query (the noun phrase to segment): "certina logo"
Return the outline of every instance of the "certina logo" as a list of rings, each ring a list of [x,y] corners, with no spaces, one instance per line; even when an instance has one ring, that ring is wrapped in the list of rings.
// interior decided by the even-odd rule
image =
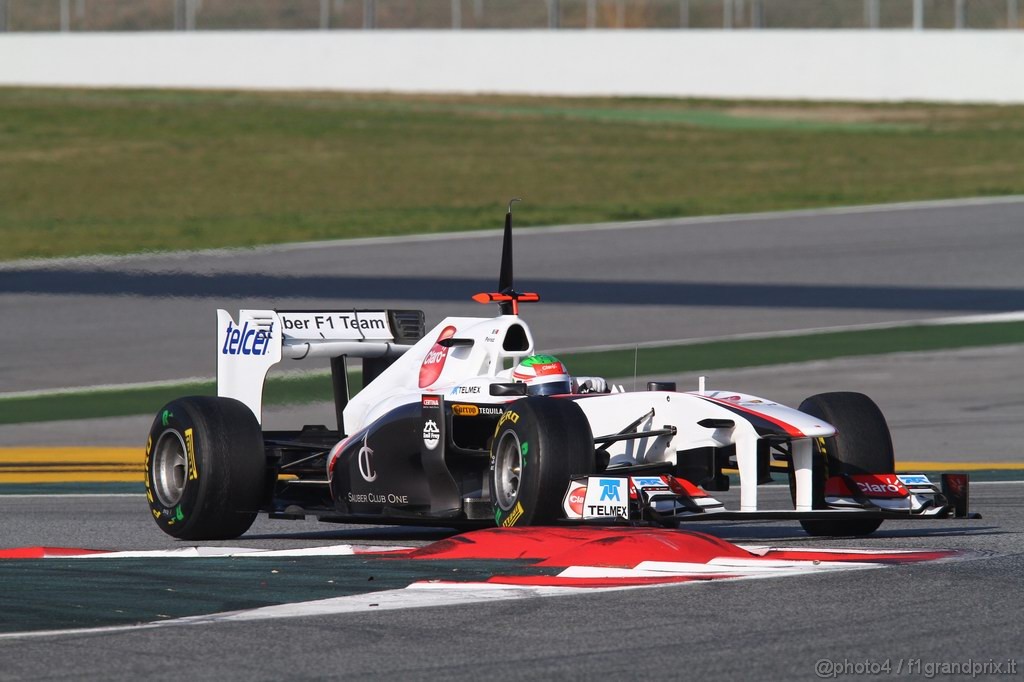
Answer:
[[[229,322],[225,335],[225,340],[221,350],[221,354],[234,355],[252,355],[261,356],[266,354],[270,349],[270,342],[273,326],[269,330],[249,328],[249,323],[245,322],[240,329]]]
[[[428,449],[433,450],[438,445],[440,438],[440,431],[435,421],[431,420],[426,420],[423,431],[423,440],[424,444]]]
[[[419,387],[424,388],[434,383],[440,376],[446,360],[449,348],[442,346],[439,342],[454,336],[457,329],[453,326],[449,325],[441,331],[435,343],[425,357],[422,363],[419,376]]]
[[[374,451],[367,446],[368,434],[364,438],[363,444],[357,455],[357,461],[360,473],[363,479],[367,482],[374,482],[377,478],[377,473],[374,467],[373,460]]]

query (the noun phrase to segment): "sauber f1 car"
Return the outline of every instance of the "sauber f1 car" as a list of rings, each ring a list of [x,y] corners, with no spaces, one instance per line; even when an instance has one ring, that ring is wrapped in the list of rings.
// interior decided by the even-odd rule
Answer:
[[[426,332],[423,313],[416,310],[285,311],[241,310],[237,322],[226,310],[218,310],[217,396],[186,397],[170,402],[156,415],[146,447],[146,491],[152,515],[161,530],[182,540],[227,539],[243,534],[261,511],[276,519],[314,516],[323,521],[472,527],[574,523],[675,524],[708,519],[795,519],[812,535],[861,535],[873,532],[885,520],[967,516],[968,480],[963,474],[944,474],[938,486],[922,473],[896,473],[889,429],[876,404],[860,393],[836,392],[811,396],[796,409],[740,392],[717,390],[678,391],[672,382],[650,382],[644,391],[575,392],[570,382],[546,383],[538,394],[516,369],[535,354],[533,335],[518,309],[539,296],[514,290],[510,204],[506,219],[497,293],[476,294],[475,301],[499,304],[498,317],[448,317]],[[279,431],[261,429],[264,382],[269,369],[284,359],[329,358],[337,424]],[[758,500],[758,485],[770,481],[772,472],[788,476],[792,507],[765,510]],[[730,469],[739,473],[739,509],[728,510],[709,493],[728,489]],[[348,367],[352,359],[361,361],[363,389],[351,394]]]

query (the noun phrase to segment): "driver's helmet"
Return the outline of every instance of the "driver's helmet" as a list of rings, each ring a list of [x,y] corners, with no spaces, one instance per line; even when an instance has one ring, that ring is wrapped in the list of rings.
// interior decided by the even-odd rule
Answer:
[[[571,393],[572,380],[565,365],[555,357],[550,355],[533,355],[523,359],[513,371],[512,377],[527,384],[527,395],[548,395],[567,394]]]

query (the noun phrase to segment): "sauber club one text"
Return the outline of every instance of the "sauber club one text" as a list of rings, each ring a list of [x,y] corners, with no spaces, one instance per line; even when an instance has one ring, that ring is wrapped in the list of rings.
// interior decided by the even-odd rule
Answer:
[[[385,503],[394,504],[408,504],[408,495],[397,495],[392,493],[384,494],[378,494],[372,493],[364,494],[360,494],[349,492],[347,498],[350,503],[374,503],[381,504]]]

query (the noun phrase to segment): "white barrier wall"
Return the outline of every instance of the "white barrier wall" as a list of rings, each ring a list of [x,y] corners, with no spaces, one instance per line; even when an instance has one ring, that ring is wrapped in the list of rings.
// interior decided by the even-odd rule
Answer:
[[[199,32],[160,33],[0,34],[0,85],[21,85],[332,90],[579,95],[622,95],[688,97],[1024,103],[1024,31],[712,31],[708,30],[550,31],[405,31]]]

